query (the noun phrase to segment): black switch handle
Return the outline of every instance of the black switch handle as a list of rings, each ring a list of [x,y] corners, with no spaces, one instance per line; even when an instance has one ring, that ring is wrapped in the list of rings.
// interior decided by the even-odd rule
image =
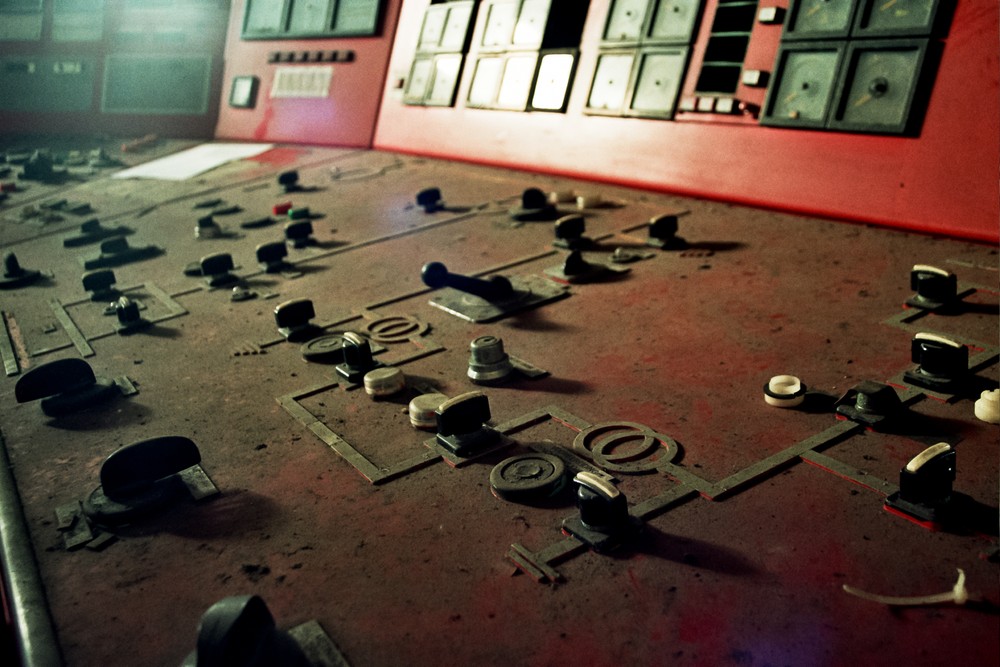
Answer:
[[[434,288],[449,287],[478,296],[488,301],[499,301],[512,297],[514,289],[510,281],[502,276],[493,276],[488,279],[482,279],[449,272],[446,266],[439,262],[431,262],[424,265],[421,274],[423,282],[428,286]]]

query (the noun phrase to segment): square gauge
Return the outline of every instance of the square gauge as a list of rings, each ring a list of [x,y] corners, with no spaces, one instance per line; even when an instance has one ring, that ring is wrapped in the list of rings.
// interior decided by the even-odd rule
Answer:
[[[429,106],[453,106],[462,66],[463,54],[447,54],[434,57],[434,68],[429,90],[424,103]]]
[[[514,30],[512,41],[513,45],[519,48],[538,48],[542,45],[546,24],[548,19],[551,0],[523,0]]]
[[[939,0],[861,0],[861,4],[856,20],[853,36],[858,37],[891,36],[919,36],[932,34],[938,17]]]
[[[787,40],[814,39],[825,39],[847,37],[851,29],[858,0],[792,0],[789,9],[782,39]]]
[[[486,6],[486,16],[481,45],[485,49],[504,49],[510,44],[517,17],[518,4],[512,0],[496,0]]]
[[[531,101],[531,109],[537,110],[561,112],[565,111],[569,91],[575,69],[576,59],[576,53],[543,53],[540,58]]]
[[[289,23],[289,32],[304,34],[321,32],[329,27],[332,13],[331,0],[295,0],[291,7]]]
[[[441,41],[448,12],[447,6],[440,4],[431,4],[426,10],[418,42],[418,51],[433,50],[437,48]]]
[[[762,125],[821,128],[826,125],[844,49],[844,42],[825,43],[805,43],[783,44],[779,51],[773,76],[761,121]]]
[[[440,42],[441,49],[450,52],[460,52],[465,50],[474,5],[472,2],[451,2],[446,5],[448,9],[447,16]]]
[[[587,104],[587,111],[593,113],[602,113],[612,115],[618,115],[622,111],[630,83],[632,67],[635,60],[635,52],[604,53],[599,56]]]
[[[488,108],[495,105],[505,60],[502,56],[491,56],[489,57],[480,57],[477,61],[470,88],[467,101],[467,107]]]
[[[849,45],[830,124],[831,129],[881,133],[905,133],[910,127],[911,119],[919,117],[914,106],[914,100],[921,82],[927,48],[927,40],[906,40],[856,41]]]
[[[690,44],[702,5],[702,0],[657,0],[655,6],[655,12],[649,27],[648,38],[659,42],[681,44]]]
[[[643,33],[647,8],[650,0],[614,0],[609,12],[603,38],[604,42],[623,42],[638,41]]]
[[[537,59],[537,54],[520,54],[507,57],[497,97],[497,108],[522,111],[527,108],[529,98],[534,78]]]
[[[677,98],[685,74],[688,52],[686,47],[666,50],[659,50],[640,53],[635,85],[628,107],[627,115],[661,118],[672,118]]]
[[[429,84],[433,74],[434,64],[434,59],[431,57],[418,57],[413,61],[404,92],[404,103],[409,104],[422,105],[428,90]]]

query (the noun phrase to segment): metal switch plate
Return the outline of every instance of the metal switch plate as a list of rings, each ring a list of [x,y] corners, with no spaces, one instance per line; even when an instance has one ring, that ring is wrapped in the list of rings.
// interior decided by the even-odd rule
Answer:
[[[844,49],[844,43],[829,42],[784,44],[779,51],[774,75],[761,121],[764,125],[820,128],[825,127],[831,105],[835,85]]]
[[[472,294],[448,287],[440,288],[428,303],[433,306],[469,322],[478,323],[490,322],[569,296],[566,287],[539,276],[530,275],[521,277],[509,277],[516,293],[508,300],[492,302]]]

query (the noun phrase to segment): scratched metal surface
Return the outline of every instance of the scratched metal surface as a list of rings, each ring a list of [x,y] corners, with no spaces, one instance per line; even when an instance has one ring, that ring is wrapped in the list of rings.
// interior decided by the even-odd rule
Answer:
[[[177,665],[193,647],[200,613],[225,595],[260,593],[283,628],[316,618],[353,665],[440,664],[721,665],[941,664],[960,648],[964,664],[998,664],[999,592],[995,537],[929,531],[882,510],[883,491],[897,485],[899,468],[927,445],[944,440],[958,449],[957,490],[995,508],[998,482],[997,429],[974,419],[971,401],[916,400],[903,435],[862,431],[782,459],[789,449],[842,423],[831,414],[769,408],[760,389],[773,374],[793,373],[814,389],[837,396],[864,379],[884,381],[909,368],[910,339],[916,331],[936,331],[975,344],[974,353],[997,348],[997,251],[991,247],[581,182],[383,153],[297,147],[176,185],[93,179],[73,194],[135,229],[131,243],[159,245],[165,255],[115,269],[119,287],[134,287],[150,318],[170,314],[170,299],[184,311],[142,333],[122,338],[81,289],[79,256],[93,249],[61,247],[73,225],[32,230],[7,221],[20,204],[14,196],[0,210],[0,245],[16,250],[22,265],[51,272],[44,284],[0,294],[21,369],[90,349],[97,374],[132,378],[140,393],[80,415],[51,421],[35,405],[14,403],[15,376],[0,379],[0,422],[64,658],[72,665]],[[430,326],[415,342],[387,343],[380,358],[402,364],[411,386],[432,386],[451,396],[476,388],[465,378],[469,341],[485,333],[501,336],[508,352],[551,373],[487,390],[495,424],[510,424],[550,406],[565,419],[540,418],[511,434],[512,447],[457,469],[432,456],[406,418],[404,398],[376,402],[338,382],[329,366],[305,363],[296,346],[280,341],[271,311],[281,300],[312,298],[319,323],[354,330],[382,317],[408,316]],[[587,211],[587,233],[606,251],[644,241],[638,226],[654,215],[690,210],[679,231],[694,247],[689,252],[656,252],[613,281],[571,286],[569,298],[492,324],[469,324],[430,306],[419,273],[433,259],[460,273],[540,274],[561,262],[549,223],[513,224],[506,213],[528,186],[601,195],[609,205]],[[487,476],[497,461],[532,447],[571,447],[580,424],[637,422],[680,443],[675,474],[616,475],[631,507],[648,511],[644,538],[607,556],[562,546],[561,521],[575,512],[569,493],[538,506],[512,504],[491,495]],[[221,495],[203,503],[185,502],[126,529],[103,551],[64,551],[53,510],[91,493],[104,457],[121,445],[165,433],[194,439]],[[286,199],[313,210],[316,246],[289,253],[300,277],[261,276],[253,255],[256,244],[281,239],[281,225],[247,231],[238,226]],[[943,266],[977,289],[966,312],[892,325],[909,293],[909,269],[916,263]],[[949,590],[962,567],[976,604],[893,610],[845,595],[842,584],[897,596]],[[181,272],[187,264],[214,252],[228,252],[258,298],[241,304]],[[194,238],[195,204],[210,197],[245,209],[216,219],[233,235],[211,240]],[[375,486],[321,438],[323,434],[380,472],[427,453],[423,464]],[[508,555],[514,543],[559,577],[542,583],[517,569]],[[439,185],[450,209],[428,215],[412,204],[417,190]],[[282,195],[272,176],[297,164],[309,192]],[[870,477],[867,488],[824,469],[821,454]],[[69,315],[77,334],[60,325],[52,300]],[[703,496],[678,482],[679,475],[695,475]],[[760,461],[779,459],[782,465],[749,474]],[[996,364],[980,373],[996,382]]]

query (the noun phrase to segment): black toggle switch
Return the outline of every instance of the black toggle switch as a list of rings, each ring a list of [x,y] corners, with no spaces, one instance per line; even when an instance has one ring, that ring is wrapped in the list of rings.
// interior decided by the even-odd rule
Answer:
[[[201,258],[199,263],[202,274],[207,280],[207,284],[211,287],[218,287],[230,285],[240,279],[230,272],[235,268],[231,254],[227,253],[216,253]]]
[[[383,365],[374,359],[370,343],[366,338],[354,332],[345,332],[343,335],[342,350],[344,362],[335,367],[336,372],[350,382],[355,383],[361,382],[367,372]]]
[[[309,667],[313,664],[307,657],[303,650],[290,634],[277,628],[273,617],[262,598],[256,595],[227,597],[213,604],[202,616],[198,627],[197,648],[185,660],[181,667],[269,667],[275,665],[286,667]]]
[[[629,514],[626,496],[611,482],[606,478],[594,473],[585,471],[577,473],[573,480],[577,486],[577,504],[580,516],[566,518],[563,522],[563,528],[567,532],[598,551],[606,551],[635,536],[641,529],[643,524],[641,520]]]
[[[916,293],[907,300],[906,305],[927,310],[937,310],[953,304],[957,299],[957,279],[956,275],[943,269],[927,265],[913,265],[910,276],[910,286]]]
[[[82,284],[84,289],[91,293],[91,301],[98,302],[109,302],[117,299],[121,294],[114,286],[116,283],[116,278],[114,272],[109,269],[99,269],[84,273],[82,277]]]
[[[290,193],[299,191],[302,189],[299,183],[299,174],[297,170],[290,170],[281,173],[278,177],[278,183],[283,189],[284,193]]]
[[[126,296],[122,296],[113,303],[118,322],[117,331],[120,335],[127,335],[147,327],[151,326],[151,322],[142,318],[138,303],[133,301]]]
[[[274,313],[279,332],[290,342],[304,342],[322,334],[323,330],[309,321],[315,316],[313,302],[308,299],[301,298],[286,301],[275,307]]]
[[[437,442],[455,455],[467,458],[493,445],[499,440],[500,434],[487,424],[491,414],[488,397],[480,391],[473,391],[452,398],[442,403],[436,411],[437,425]]]
[[[97,405],[121,393],[113,381],[95,376],[91,367],[85,360],[77,358],[67,358],[46,363],[30,369],[20,377],[15,385],[15,398],[18,403],[22,403],[41,399],[41,407],[44,414],[54,418]]]
[[[284,227],[284,235],[287,242],[291,244],[293,248],[300,249],[314,244],[316,240],[312,237],[313,231],[313,226],[311,220],[297,220],[287,223]]]
[[[444,209],[444,203],[442,200],[442,194],[440,189],[436,187],[431,187],[419,191],[416,196],[416,201],[417,205],[424,209],[425,213],[433,213]]]
[[[528,188],[522,192],[521,206],[511,209],[510,215],[514,220],[523,222],[540,221],[551,221],[560,217],[560,213],[554,205],[549,202],[545,193],[537,188]]]
[[[135,261],[139,261],[160,255],[163,251],[155,246],[131,247],[125,236],[115,236],[101,242],[99,254],[92,257],[82,257],[81,261],[85,270],[92,270],[102,268],[111,268]]]
[[[891,386],[873,381],[865,380],[846,392],[836,403],[836,412],[853,421],[875,428],[884,422],[891,420],[902,412],[903,406],[898,394]]]
[[[592,242],[589,238],[584,237],[585,227],[585,220],[583,214],[571,214],[562,217],[555,221],[554,226],[555,239],[553,243],[554,246],[567,249],[575,249],[580,248]]]
[[[688,247],[687,241],[676,235],[679,229],[678,214],[667,214],[654,217],[648,222],[648,232],[647,245],[665,250],[683,249]]]
[[[175,500],[186,489],[177,474],[200,463],[201,457],[198,448],[192,440],[182,436],[161,436],[137,442],[116,450],[103,462],[100,473],[100,484],[83,503],[84,512],[89,518],[102,525],[122,525],[148,514]]]
[[[909,383],[937,391],[952,392],[961,386],[969,375],[969,350],[966,346],[944,337],[928,333],[917,333],[911,341],[911,360],[919,365],[916,369],[906,371],[903,376]]]
[[[266,273],[272,274],[281,272],[293,268],[285,259],[288,254],[286,242],[278,241],[261,244],[256,247],[256,258]]]
[[[12,252],[4,253],[3,262],[3,275],[0,279],[0,289],[13,289],[29,285],[37,281],[41,276],[41,272],[37,270],[26,269],[21,266],[16,255]]]
[[[63,247],[77,247],[90,244],[95,243],[104,239],[117,236],[124,236],[132,233],[132,229],[122,226],[114,228],[109,228],[102,226],[98,218],[93,218],[81,224],[80,231],[78,235],[67,237],[63,239]]]
[[[195,229],[195,237],[206,239],[217,238],[222,235],[222,229],[219,224],[215,221],[212,215],[208,215],[197,218]]]
[[[888,507],[900,510],[923,521],[936,522],[944,518],[949,505],[952,501],[953,485],[956,475],[956,452],[949,444],[941,442],[929,447],[912,459],[900,472],[899,491],[888,496],[885,502]]]
[[[514,296],[515,292],[511,282],[503,276],[492,276],[487,279],[477,278],[449,272],[446,266],[439,262],[430,262],[423,266],[421,276],[424,283],[432,288],[450,287],[479,297],[489,301],[503,301]]]

